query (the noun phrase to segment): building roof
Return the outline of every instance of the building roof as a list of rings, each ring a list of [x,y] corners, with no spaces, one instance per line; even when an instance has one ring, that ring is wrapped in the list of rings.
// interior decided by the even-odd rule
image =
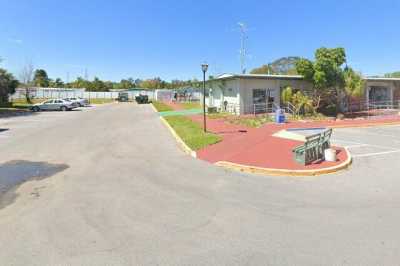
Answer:
[[[217,80],[238,79],[277,79],[294,80],[292,79],[298,80],[302,80],[304,76],[300,75],[281,75],[263,74],[223,74],[215,78]]]
[[[301,80],[305,78],[301,75],[284,75],[264,74],[223,74],[221,75],[216,77],[215,80],[219,80],[238,79],[268,79],[293,80]],[[369,81],[400,81],[400,78],[396,78],[376,77],[364,77],[364,80]]]
[[[379,77],[365,77],[364,80],[371,81],[400,81],[400,78],[395,78]]]

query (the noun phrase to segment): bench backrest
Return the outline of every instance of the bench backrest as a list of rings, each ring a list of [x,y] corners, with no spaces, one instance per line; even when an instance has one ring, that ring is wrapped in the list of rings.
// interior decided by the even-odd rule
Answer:
[[[330,139],[333,131],[332,129],[328,129],[323,132],[308,136],[304,139],[306,140],[304,145],[305,147],[310,146],[312,146],[316,144],[317,141],[318,143],[318,145],[322,145],[324,143],[329,142]]]
[[[321,139],[321,134],[317,133],[319,134],[316,134],[308,136],[305,138],[306,140],[304,145],[306,149],[309,146],[313,146],[319,143]]]
[[[321,144],[323,144],[329,142],[333,131],[332,129],[329,129],[327,130],[322,133]]]

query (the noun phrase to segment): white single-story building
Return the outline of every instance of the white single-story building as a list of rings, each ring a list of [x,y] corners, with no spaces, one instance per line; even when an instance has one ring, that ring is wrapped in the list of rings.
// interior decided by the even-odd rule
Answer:
[[[219,110],[223,110],[237,114],[253,114],[266,109],[275,109],[272,107],[279,107],[281,103],[280,97],[282,89],[288,86],[304,91],[308,91],[312,88],[312,84],[304,80],[303,76],[299,75],[275,75],[253,74],[225,74],[207,82],[206,97],[206,104],[210,107],[215,107]],[[390,102],[394,103],[400,101],[400,79],[396,78],[365,78],[366,83],[364,97],[366,102]]]

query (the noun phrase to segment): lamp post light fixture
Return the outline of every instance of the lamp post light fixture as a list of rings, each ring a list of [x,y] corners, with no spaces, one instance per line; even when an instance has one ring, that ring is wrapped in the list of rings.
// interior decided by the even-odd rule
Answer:
[[[208,69],[208,64],[206,63],[204,63],[200,66],[202,67],[203,75],[203,126],[204,132],[207,132],[206,125],[206,113],[205,100],[206,94],[205,96],[206,79],[206,73]]]

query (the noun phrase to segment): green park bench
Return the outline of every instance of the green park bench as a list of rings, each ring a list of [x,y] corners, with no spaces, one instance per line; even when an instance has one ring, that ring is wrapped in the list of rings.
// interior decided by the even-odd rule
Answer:
[[[324,158],[324,150],[330,148],[330,140],[332,133],[332,129],[325,130],[326,131],[306,137],[306,140],[304,144],[296,147],[293,149],[294,159],[295,161],[304,165],[307,165],[314,161]]]

